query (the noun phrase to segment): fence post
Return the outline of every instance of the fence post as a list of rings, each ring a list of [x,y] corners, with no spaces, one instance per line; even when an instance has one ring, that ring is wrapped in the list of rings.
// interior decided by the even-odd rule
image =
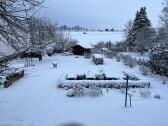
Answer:
[[[127,81],[126,84],[126,88],[125,101],[125,107],[127,107],[127,101],[128,89],[128,82],[129,78],[130,77],[126,76]]]

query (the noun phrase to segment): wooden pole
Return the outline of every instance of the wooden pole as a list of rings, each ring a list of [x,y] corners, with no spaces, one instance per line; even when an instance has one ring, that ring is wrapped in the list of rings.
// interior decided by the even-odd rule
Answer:
[[[130,77],[126,76],[127,81],[126,84],[126,88],[125,101],[125,107],[127,107],[127,101],[128,89],[128,82],[129,78]]]
[[[131,98],[131,94],[129,94],[130,102],[130,108],[132,106],[132,102],[130,101],[132,101]]]

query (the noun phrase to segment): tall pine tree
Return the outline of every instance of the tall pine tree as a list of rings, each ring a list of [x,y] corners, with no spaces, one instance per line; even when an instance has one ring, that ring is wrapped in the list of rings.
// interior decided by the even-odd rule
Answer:
[[[141,7],[140,11],[137,11],[136,16],[134,20],[133,25],[130,32],[127,37],[127,40],[126,40],[128,44],[130,50],[134,50],[136,45],[137,45],[136,42],[138,32],[142,30],[142,29],[147,27],[151,27],[151,23],[149,19],[148,18],[146,10],[146,7]]]

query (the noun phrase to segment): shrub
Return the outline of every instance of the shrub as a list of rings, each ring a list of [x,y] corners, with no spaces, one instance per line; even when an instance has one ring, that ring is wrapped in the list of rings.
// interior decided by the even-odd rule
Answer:
[[[149,72],[149,68],[143,65],[141,65],[140,64],[139,69],[142,73],[143,75],[147,76]]]
[[[124,55],[126,56],[122,56],[124,64],[130,66],[128,67],[132,67],[131,68],[136,66],[136,60],[130,56],[128,55]]]
[[[74,96],[78,96],[79,97],[84,95],[85,93],[85,88],[83,86],[79,85],[75,85],[73,88],[73,90]]]
[[[90,86],[88,87],[90,88],[86,88],[80,85],[75,85],[72,89],[68,90],[67,95],[69,97],[75,97],[90,96],[99,96],[103,94],[102,90],[100,90],[102,89],[94,85]]]
[[[162,84],[166,84],[167,81],[166,78],[163,78],[162,80]]]
[[[119,55],[117,55],[116,58],[117,62],[120,62],[121,59]]]
[[[99,96],[103,94],[102,90],[100,90],[102,89],[94,85],[93,85],[91,86],[90,86],[88,90],[87,95],[92,96]]]
[[[168,44],[164,44],[160,45],[152,49],[150,56],[150,60],[149,62],[151,71],[154,73],[164,76],[167,76],[168,78]]]
[[[151,97],[151,92],[150,92],[147,90],[142,90],[144,91],[140,91],[141,98],[142,97],[147,98]]]

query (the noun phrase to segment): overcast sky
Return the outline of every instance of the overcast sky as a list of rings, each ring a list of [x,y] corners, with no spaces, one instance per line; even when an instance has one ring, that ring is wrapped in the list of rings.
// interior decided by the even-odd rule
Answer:
[[[89,28],[89,29],[96,28],[94,29],[103,28],[101,29],[107,28],[111,28],[113,27],[118,29],[122,29],[127,21],[130,19],[134,19],[136,11],[141,7],[144,6],[148,7],[147,8],[148,16],[151,20],[152,24],[157,27],[159,21],[159,17],[158,17],[161,12],[162,7],[163,8],[162,4],[162,0],[46,0],[45,5],[44,3],[45,7],[41,10],[40,15],[48,17],[53,21],[55,21],[60,25],[61,25],[65,24],[69,26],[78,25]]]

